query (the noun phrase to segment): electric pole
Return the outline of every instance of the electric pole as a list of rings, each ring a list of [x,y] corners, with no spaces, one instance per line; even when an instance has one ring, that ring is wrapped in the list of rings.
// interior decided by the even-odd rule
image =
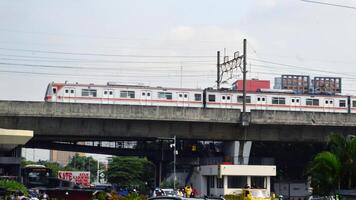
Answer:
[[[243,115],[245,115],[246,111],[246,72],[247,74],[246,67],[246,56],[247,58],[246,53],[247,53],[246,49],[247,41],[245,38],[243,41],[243,67],[242,71],[243,75]]]
[[[221,82],[220,77],[220,51],[217,51],[217,82],[216,80],[217,84],[217,89],[220,89],[220,80]]]
[[[234,53],[234,58],[230,60],[229,60],[228,56],[224,56],[224,62],[220,64],[220,53],[218,50],[217,55],[217,89],[220,89],[220,84],[225,82],[233,78],[233,72],[237,71],[239,67],[241,71],[243,76],[243,107],[242,111],[241,120],[242,126],[247,126],[248,124],[248,120],[246,114],[246,91],[247,83],[246,78],[247,72],[246,68],[247,62],[247,41],[245,38],[243,41],[243,55],[239,55],[238,51]],[[223,76],[229,73],[230,77],[226,78]],[[242,68],[241,66],[242,63]]]

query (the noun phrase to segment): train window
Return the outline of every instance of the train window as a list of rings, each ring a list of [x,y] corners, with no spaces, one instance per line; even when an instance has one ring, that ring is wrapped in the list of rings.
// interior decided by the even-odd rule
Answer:
[[[260,97],[259,98],[258,96],[257,101],[260,101]]]
[[[95,89],[82,89],[82,96],[87,96],[96,97],[97,95],[97,90]]]
[[[352,101],[352,107],[356,107],[356,101]]]
[[[330,99],[329,104],[333,104],[333,101],[331,100]]]
[[[238,96],[237,99],[238,104],[239,103],[243,103],[243,96]],[[251,103],[251,96],[246,96],[246,103]],[[259,97],[258,100],[259,102]]]
[[[105,96],[107,93],[107,91],[104,91]]]
[[[183,95],[181,94],[179,94],[179,97],[183,97]]]
[[[292,98],[291,101],[293,104],[295,101],[295,99]]]
[[[201,101],[201,94],[194,94],[194,97],[195,101]]]
[[[327,100],[325,100],[325,104],[328,104],[330,102]]]
[[[113,93],[113,91],[110,91],[109,94],[112,95]]]
[[[296,103],[299,103],[300,100],[298,99],[296,99]]]
[[[262,101],[265,101],[267,99],[263,98],[262,97]]]
[[[70,90],[70,93],[74,94],[74,90]]]
[[[229,96],[227,96],[227,100],[230,100],[231,97]]]
[[[53,94],[56,94],[57,90],[57,88],[52,88]]]
[[[144,92],[142,92],[142,96],[145,96],[147,94]]]
[[[150,93],[147,93],[147,96],[150,96]]]
[[[339,107],[346,107],[346,101],[344,100],[339,100]]]
[[[209,95],[208,98],[209,102],[215,102],[215,95]]]
[[[170,92],[159,92],[158,95],[159,100],[160,99],[164,99],[171,100],[172,98],[172,93]]]
[[[69,90],[67,89],[65,89],[65,93],[69,93]]]
[[[225,96],[222,96],[222,100],[225,100]]]
[[[135,92],[133,91],[120,91],[120,97],[123,98],[135,98]]]
[[[309,106],[319,106],[319,99],[306,99],[306,105]]]
[[[285,98],[283,97],[272,97],[272,104],[285,104]]]
[[[189,96],[186,94],[184,94],[184,98],[187,98]]]

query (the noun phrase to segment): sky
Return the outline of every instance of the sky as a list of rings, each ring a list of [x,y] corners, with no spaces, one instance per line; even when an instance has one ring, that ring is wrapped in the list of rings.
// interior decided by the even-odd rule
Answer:
[[[247,39],[248,78],[270,79],[285,74],[297,74],[315,76],[334,76],[343,78],[343,90],[345,94],[356,94],[356,60],[355,56],[356,32],[356,9],[351,9],[312,3],[299,0],[247,0],[243,1],[229,0],[220,1],[212,0],[152,0],[148,1],[140,0],[125,1],[121,0],[54,0],[50,1],[34,0],[0,0],[0,100],[43,101],[47,84],[51,82],[71,82],[103,84],[110,81],[126,84],[143,84],[153,86],[199,88],[214,87],[216,78],[216,52],[232,57],[235,51],[242,51],[242,40]],[[356,2],[351,0],[324,0],[326,2],[356,7]],[[236,78],[241,78],[241,73],[235,72],[227,86]]]

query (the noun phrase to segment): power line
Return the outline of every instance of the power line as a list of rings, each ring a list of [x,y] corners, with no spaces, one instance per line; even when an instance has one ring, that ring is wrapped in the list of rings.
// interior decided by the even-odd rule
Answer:
[[[115,78],[122,77],[137,77],[156,78],[165,77],[169,78],[170,77],[174,77],[176,78],[182,76],[180,75],[173,75],[169,74],[165,75],[145,75],[143,76],[135,73],[129,74],[121,74],[120,72],[120,75],[108,74],[81,74],[75,75],[75,74],[55,73],[42,72],[24,71],[4,70],[0,70],[0,72],[4,73],[23,74],[30,75],[28,74],[37,75],[41,75],[58,76],[62,76],[81,77],[117,77]],[[213,78],[216,76],[214,75],[181,75],[184,77],[189,77],[196,78],[200,77],[205,78],[209,78],[209,77]]]
[[[47,68],[66,69],[79,69],[84,70],[82,69],[89,70],[102,70],[121,71],[146,71],[160,71],[164,72],[173,71],[178,71],[178,67],[175,69],[169,68],[171,69],[162,69],[164,68],[158,69],[151,69],[147,68],[141,69],[135,68],[137,69],[132,68],[116,67],[92,67],[78,66],[58,65],[52,65],[38,64],[18,63],[0,62],[0,65],[19,66],[28,67],[43,68]],[[194,70],[188,69],[184,71],[186,71],[190,73],[195,72],[199,72],[199,73],[203,72],[200,70]]]
[[[251,64],[252,66],[261,67],[267,69],[276,68],[276,66],[258,65],[260,64]],[[341,78],[346,79],[352,80],[356,80],[356,78],[353,77],[355,76],[346,76],[351,74],[340,74],[344,76],[340,76]],[[253,72],[258,73],[268,74],[275,75],[280,75],[283,73],[278,73],[266,72],[262,72],[254,71],[251,73],[255,73]],[[280,69],[282,68],[278,68],[276,69]],[[326,75],[322,75],[320,76],[324,76]],[[324,73],[326,73],[325,71]],[[334,73],[336,73],[335,71]]]
[[[123,54],[111,54],[91,53],[86,53],[72,52],[52,51],[36,50],[26,49],[22,49],[6,48],[0,47],[1,50],[13,51],[32,52],[40,53],[55,54],[73,55],[88,56],[96,56],[115,57],[129,57],[138,58],[142,57],[149,58],[210,58],[208,57],[213,58],[216,56],[198,55],[180,55],[182,56],[176,55],[143,55]]]
[[[356,7],[352,6],[345,5],[339,4],[330,3],[326,2],[317,1],[309,0],[299,0],[301,1],[309,3],[320,4],[329,6],[340,7],[342,8],[355,9],[356,11]]]
[[[94,63],[110,63],[131,64],[172,64],[177,65],[182,63],[185,64],[205,65],[209,64],[213,65],[215,63],[208,61],[184,61],[180,62],[176,61],[130,61],[126,60],[122,61],[116,60],[98,60],[68,59],[59,59],[47,57],[48,58],[42,57],[38,57],[28,56],[30,58],[40,58],[38,59],[29,59],[1,57],[5,54],[0,54],[0,60],[22,61],[26,61],[45,62],[73,62]],[[24,57],[26,58],[27,56],[17,56],[20,57]]]
[[[259,62],[268,63],[270,64],[283,66],[288,67],[301,69],[311,71],[321,72],[326,73],[336,74],[345,75],[350,75],[350,73],[343,73],[332,71],[322,70],[318,69],[314,69],[310,67],[305,67],[294,65],[281,63],[267,60],[257,59],[253,58],[249,58],[250,60],[254,60]]]
[[[74,37],[102,39],[119,40],[127,41],[131,40],[138,41],[136,40],[143,41],[157,41],[176,42],[190,42],[192,41],[200,43],[214,44],[219,45],[223,42],[229,42],[227,41],[220,41],[214,40],[216,41],[208,40],[176,40],[172,39],[164,40],[160,39],[142,38],[135,38],[133,39],[120,37],[110,36],[91,35],[77,34],[60,33],[40,32],[32,31],[16,30],[12,29],[0,28],[0,31],[3,32],[20,33],[29,34],[46,35],[50,35],[66,37]]]

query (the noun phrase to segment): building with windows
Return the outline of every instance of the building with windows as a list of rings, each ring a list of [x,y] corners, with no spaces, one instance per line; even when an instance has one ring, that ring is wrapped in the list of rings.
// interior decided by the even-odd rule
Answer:
[[[231,194],[240,194],[242,191],[242,189],[247,187],[265,189],[270,192],[271,186],[271,177],[276,176],[276,166],[272,165],[242,165],[224,164],[222,165],[207,165],[196,167],[193,174],[191,179],[193,187],[194,187],[200,192],[200,196],[204,195],[213,196],[217,196]]]

